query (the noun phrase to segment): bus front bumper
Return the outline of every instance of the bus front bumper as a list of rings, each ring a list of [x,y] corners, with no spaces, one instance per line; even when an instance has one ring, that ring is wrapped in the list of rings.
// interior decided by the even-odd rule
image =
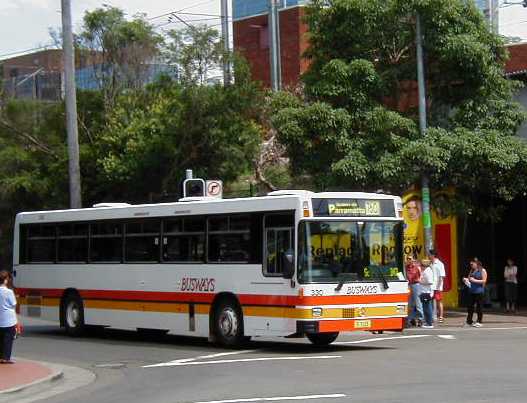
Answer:
[[[381,330],[392,331],[402,331],[404,327],[405,319],[404,317],[394,317],[390,318],[355,319],[329,320],[297,321],[297,334],[301,335],[317,333],[339,332],[360,331],[377,331]]]

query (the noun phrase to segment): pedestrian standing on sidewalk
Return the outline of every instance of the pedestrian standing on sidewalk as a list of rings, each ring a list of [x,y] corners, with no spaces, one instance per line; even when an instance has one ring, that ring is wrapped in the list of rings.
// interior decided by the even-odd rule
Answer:
[[[438,320],[441,324],[444,319],[444,314],[442,298],[443,298],[442,293],[443,292],[444,280],[446,276],[445,267],[442,261],[439,259],[436,251],[432,249],[429,252],[429,258],[432,262],[431,267],[433,271],[434,275],[434,282],[433,286],[434,294],[434,320]]]
[[[482,307],[485,289],[485,285],[487,280],[487,273],[480,261],[473,260],[470,264],[471,268],[468,277],[463,279],[463,280],[469,287],[468,316],[467,314],[466,324],[476,327],[481,327],[483,315]],[[474,307],[476,307],[477,318],[477,322],[473,322]]]
[[[517,286],[518,288],[517,274],[518,276],[518,269],[513,260],[510,257],[507,261],[507,264],[504,269],[505,288],[505,292],[506,312],[516,313],[516,304],[518,293]]]
[[[17,318],[15,309],[17,304],[16,298],[14,292],[9,287],[10,278],[10,273],[6,271],[0,271],[0,364],[13,364],[14,362],[11,357],[13,343],[17,330]]]
[[[411,326],[421,326],[423,318],[423,309],[420,297],[421,289],[420,285],[421,275],[421,267],[416,257],[408,256],[406,266],[406,273],[409,284],[410,291],[409,300],[409,305],[408,324]]]
[[[422,327],[426,329],[430,329],[433,328],[433,290],[434,276],[430,260],[424,259],[421,263],[423,269],[420,282],[421,290],[420,298],[422,303],[425,323]]]

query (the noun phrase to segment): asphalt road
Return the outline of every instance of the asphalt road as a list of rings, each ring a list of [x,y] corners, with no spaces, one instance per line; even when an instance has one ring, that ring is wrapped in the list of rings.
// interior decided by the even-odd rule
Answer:
[[[46,400],[50,402],[153,403],[189,403],[219,401],[241,401],[386,402],[511,402],[527,402],[527,329],[454,328],[375,335],[364,333],[349,334],[339,337],[337,344],[327,348],[314,348],[306,340],[264,339],[251,342],[241,350],[227,350],[214,347],[205,340],[117,331],[99,331],[82,338],[73,339],[64,335],[58,327],[26,319],[24,337],[17,341],[16,354],[23,357],[85,368],[96,374],[96,381],[87,386]]]

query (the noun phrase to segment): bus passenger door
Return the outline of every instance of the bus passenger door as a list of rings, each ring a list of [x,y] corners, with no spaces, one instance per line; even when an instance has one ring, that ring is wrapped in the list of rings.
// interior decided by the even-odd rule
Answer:
[[[293,249],[293,228],[287,227],[281,228],[266,228],[265,245],[265,274],[269,276],[281,276],[283,272],[283,256],[286,251]]]

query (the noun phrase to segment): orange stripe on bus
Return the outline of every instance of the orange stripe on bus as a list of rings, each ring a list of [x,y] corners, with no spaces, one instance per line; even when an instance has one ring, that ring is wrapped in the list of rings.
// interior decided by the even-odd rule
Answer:
[[[385,303],[407,303],[408,293],[394,294],[354,295],[328,296],[313,297],[309,296],[277,295],[237,294],[238,299],[242,305],[271,306],[286,307],[303,306],[343,305],[354,304]],[[161,292],[141,291],[98,290],[78,290],[83,299],[94,299],[124,301],[151,302],[196,303],[211,304],[217,293]],[[57,298],[62,297],[64,290],[58,289],[26,289],[18,288],[17,293],[21,296],[39,296]]]
[[[311,297],[307,296],[302,298],[298,298],[298,305],[318,306],[323,305],[339,305],[358,304],[365,303],[363,304],[380,303],[398,303],[396,302],[406,303],[408,299],[408,293],[402,293],[400,294],[385,294],[363,295],[330,296]]]

